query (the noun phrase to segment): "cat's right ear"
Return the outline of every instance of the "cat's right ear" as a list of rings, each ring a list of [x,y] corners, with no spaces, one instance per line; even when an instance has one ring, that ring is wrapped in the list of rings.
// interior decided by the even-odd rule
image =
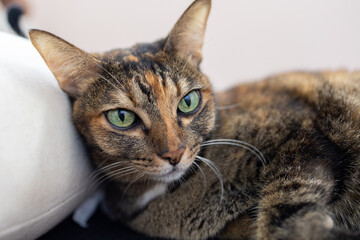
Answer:
[[[71,96],[75,98],[81,96],[89,81],[94,75],[100,72],[100,61],[96,59],[89,54],[60,38],[47,32],[39,30],[30,30],[29,34],[32,43],[38,51],[56,78],[61,88]]]

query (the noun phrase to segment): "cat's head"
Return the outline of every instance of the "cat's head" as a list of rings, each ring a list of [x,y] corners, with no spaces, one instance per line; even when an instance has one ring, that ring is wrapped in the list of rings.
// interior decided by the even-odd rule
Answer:
[[[74,99],[73,116],[76,127],[85,138],[90,147],[93,159],[96,165],[120,181],[127,181],[137,175],[143,174],[142,180],[151,179],[168,182],[179,179],[191,166],[200,148],[200,144],[214,127],[215,111],[212,89],[207,77],[200,72],[199,67],[202,57],[201,51],[206,24],[212,0],[196,0],[185,12],[178,21],[166,39],[150,44],[140,44],[128,49],[116,50],[100,54],[88,54],[69,43],[47,32],[36,30],[30,32],[31,41],[39,52],[58,81],[61,88]]]

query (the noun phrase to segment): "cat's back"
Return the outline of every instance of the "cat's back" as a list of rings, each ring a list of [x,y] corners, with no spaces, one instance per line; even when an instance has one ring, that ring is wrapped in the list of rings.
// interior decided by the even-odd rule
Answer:
[[[327,72],[291,72],[272,76],[262,81],[243,84],[234,87],[222,92],[216,94],[218,109],[232,110],[237,111],[236,107],[244,108],[250,110],[264,106],[268,106],[275,102],[283,102],[283,98],[296,100],[297,99],[314,104],[319,103],[321,97],[327,96],[328,100],[334,99],[344,94],[349,95],[353,95],[354,98],[359,97],[360,89],[360,71],[353,72],[342,71]]]
[[[242,126],[253,126],[246,128],[259,131],[267,129],[279,130],[283,127],[287,128],[312,126],[316,125],[320,128],[324,128],[324,124],[335,121],[351,122],[355,123],[360,117],[360,72],[335,71],[337,72],[322,72],[316,73],[298,72],[294,72],[277,75],[268,78],[262,81],[240,85],[223,92],[217,94],[218,131],[217,135],[230,135],[240,131],[236,129]],[[326,132],[331,129],[322,129]],[[277,136],[272,134],[271,139]]]
[[[337,72],[330,72],[309,73],[305,72],[293,72],[273,76],[258,82],[243,84],[217,94],[217,128],[212,138],[244,140],[261,149],[269,159],[275,155],[274,150],[277,149],[290,139],[301,133],[311,134],[317,132],[327,136],[332,141],[342,146],[355,141],[360,141],[360,72],[335,71]],[[232,156],[230,160],[238,157]]]

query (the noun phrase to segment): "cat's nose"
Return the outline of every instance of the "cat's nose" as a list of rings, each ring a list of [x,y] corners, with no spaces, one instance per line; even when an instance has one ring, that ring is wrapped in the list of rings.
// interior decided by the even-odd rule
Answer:
[[[161,155],[162,158],[169,161],[170,164],[174,166],[179,163],[183,154],[185,150],[185,148],[184,147],[180,147],[175,150],[172,150],[168,151]]]

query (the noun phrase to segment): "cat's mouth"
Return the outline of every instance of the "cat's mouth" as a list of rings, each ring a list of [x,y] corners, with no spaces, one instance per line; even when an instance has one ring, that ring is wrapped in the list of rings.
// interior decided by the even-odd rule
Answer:
[[[156,155],[153,155],[152,161],[153,167],[148,169],[144,168],[143,169],[151,179],[162,182],[166,183],[170,183],[179,180],[191,167],[194,161],[197,152],[190,152],[188,147],[183,154],[179,162],[175,164],[171,164],[171,162],[167,160],[160,158]]]

